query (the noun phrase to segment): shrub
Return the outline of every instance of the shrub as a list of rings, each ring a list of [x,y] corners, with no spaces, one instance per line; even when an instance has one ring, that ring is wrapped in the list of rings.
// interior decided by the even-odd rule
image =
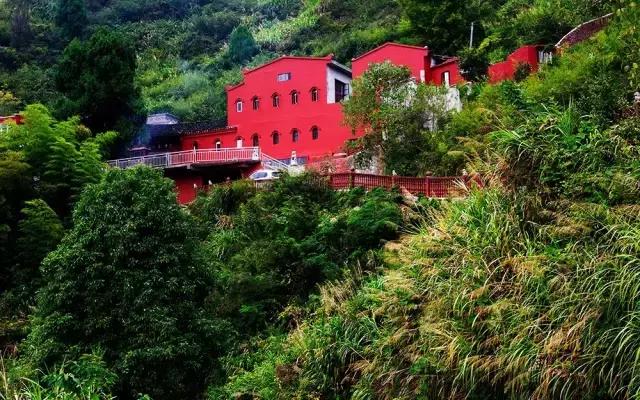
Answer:
[[[25,344],[26,361],[36,366],[54,365],[66,357],[78,355],[98,346],[104,349],[107,364],[119,377],[115,392],[121,397],[130,398],[138,393],[147,393],[155,399],[191,398],[201,392],[216,342],[216,326],[201,313],[209,279],[199,264],[192,226],[194,221],[177,205],[172,183],[155,170],[140,167],[124,171],[110,170],[99,183],[88,188],[83,194],[74,212],[74,226],[57,250],[48,256],[42,267],[45,286],[38,295],[38,305],[32,324],[32,330]]]

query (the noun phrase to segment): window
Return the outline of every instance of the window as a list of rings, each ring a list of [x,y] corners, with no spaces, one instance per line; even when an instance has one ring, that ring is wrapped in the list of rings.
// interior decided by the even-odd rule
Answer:
[[[280,104],[280,98],[278,94],[274,94],[272,97],[272,101],[273,105],[274,108],[278,108]]]
[[[243,138],[241,137],[237,137],[236,140],[236,147],[238,148],[242,148],[243,146]]]
[[[192,145],[193,149],[194,150],[198,150],[199,146],[198,142],[196,141],[194,141]]]
[[[292,140],[295,144],[296,143],[299,141],[299,131],[296,129],[295,128],[292,132]]]
[[[311,89],[311,101],[314,102],[318,102],[319,100],[319,90],[315,87]]]
[[[312,136],[312,140],[317,140],[319,137],[319,128],[317,126],[313,126],[311,130]]]
[[[282,74],[278,74],[277,80],[279,81],[277,82],[283,82],[291,80],[291,73],[280,73]]]
[[[242,100],[237,100],[236,103],[236,111],[240,113],[241,112],[243,112],[243,104]]]
[[[276,130],[274,133],[273,131],[272,138],[273,144],[275,145],[279,144],[279,136],[280,136],[278,132]]]
[[[448,87],[449,85],[450,87],[450,73],[449,71],[445,71],[444,73],[443,71],[441,78],[443,86],[444,85]]]
[[[216,150],[220,150],[222,146],[222,144],[220,139],[217,139],[215,142],[215,148]]]
[[[349,97],[349,84],[338,80],[335,80],[335,102],[339,102]]]
[[[297,91],[293,91],[291,94],[291,103],[294,105],[298,104],[299,100],[299,93]]]
[[[255,147],[259,147],[259,137],[257,133],[252,136],[252,146]]]
[[[257,110],[259,109],[260,101],[258,97],[257,96],[253,98],[252,102],[253,110]]]

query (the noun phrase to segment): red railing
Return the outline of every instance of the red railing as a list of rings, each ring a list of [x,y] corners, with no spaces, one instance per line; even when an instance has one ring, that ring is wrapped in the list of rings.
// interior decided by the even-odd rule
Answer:
[[[436,198],[459,197],[464,195],[467,188],[469,188],[472,181],[479,185],[480,183],[467,177],[411,177],[389,176],[354,173],[339,173],[328,176],[329,185],[334,189],[339,190],[357,188],[363,188],[367,190],[371,190],[377,188],[383,188],[389,190],[393,188],[403,189],[412,194]]]
[[[260,148],[256,147],[245,147],[243,148],[234,148],[212,149],[195,150],[156,154],[145,156],[114,160],[108,162],[109,166],[120,168],[128,168],[133,166],[142,164],[157,168],[163,168],[180,167],[195,164],[227,164],[239,162],[250,161],[256,162],[261,160]]]

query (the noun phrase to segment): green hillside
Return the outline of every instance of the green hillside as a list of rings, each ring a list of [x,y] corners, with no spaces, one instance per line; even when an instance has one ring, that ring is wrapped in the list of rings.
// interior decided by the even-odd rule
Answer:
[[[10,0],[0,10],[1,115],[22,110],[27,122],[0,137],[0,400],[81,399],[594,399],[626,400],[640,397],[640,247],[640,101],[634,98],[640,90],[640,7],[635,1],[557,0],[468,2],[434,1],[236,1],[192,2],[169,0],[38,3]],[[371,135],[387,132],[386,146],[375,147],[376,136],[362,141],[363,153],[378,151],[389,168],[417,175],[428,169],[442,175],[465,169],[484,183],[457,199],[439,201],[379,190],[332,191],[318,175],[285,176],[266,191],[242,181],[212,189],[186,208],[176,205],[172,182],[150,168],[105,171],[103,161],[149,111],[168,110],[189,121],[223,117],[224,85],[239,78],[241,69],[282,54],[334,54],[342,62],[387,40],[429,45],[439,53],[456,54],[479,71],[524,43],[552,44],[576,24],[608,12],[615,12],[606,30],[562,53],[537,73],[489,86],[480,72],[477,82],[462,87],[464,110],[438,116],[438,130],[424,129],[424,104],[433,108],[439,90],[418,85],[413,107],[402,101],[380,102],[407,89],[407,70],[389,65],[378,65],[353,83],[357,91],[344,107],[349,119],[375,121]],[[471,21],[476,25],[476,46],[467,50]],[[412,147],[399,141],[411,134]]]

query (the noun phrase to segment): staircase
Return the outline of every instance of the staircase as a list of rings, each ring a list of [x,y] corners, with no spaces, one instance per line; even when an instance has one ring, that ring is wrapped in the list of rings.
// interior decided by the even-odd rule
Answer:
[[[273,170],[291,172],[291,167],[288,165],[262,152],[261,155],[261,161],[264,168]]]

